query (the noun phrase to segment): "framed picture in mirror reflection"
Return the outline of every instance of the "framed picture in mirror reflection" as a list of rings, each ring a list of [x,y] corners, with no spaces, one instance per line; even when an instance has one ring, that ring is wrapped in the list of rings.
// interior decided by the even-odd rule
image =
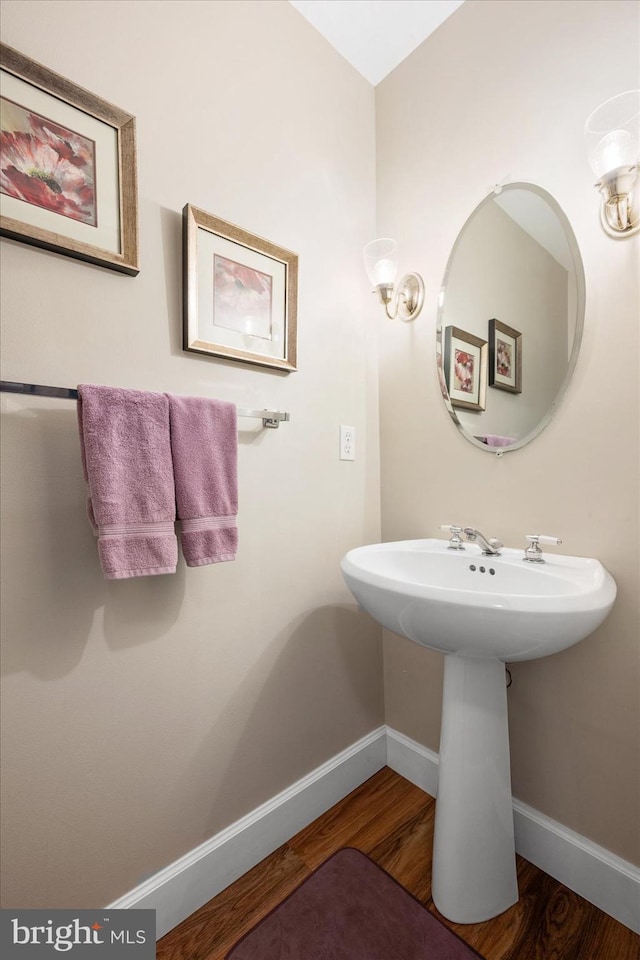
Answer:
[[[487,358],[487,341],[455,326],[446,326],[445,331],[444,354],[444,364],[445,378],[451,404],[455,407],[463,408],[472,411],[484,411],[486,406]]]
[[[518,394],[522,392],[522,336],[520,332],[492,317],[489,321],[489,385],[509,392]]]

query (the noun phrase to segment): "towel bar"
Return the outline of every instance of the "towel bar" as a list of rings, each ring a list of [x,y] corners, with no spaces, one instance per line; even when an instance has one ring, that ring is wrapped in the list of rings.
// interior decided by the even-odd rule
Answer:
[[[0,381],[0,392],[23,394],[74,400],[78,400],[78,393],[77,389],[7,381]],[[290,422],[290,416],[288,412],[265,410],[247,410],[238,408],[237,413],[239,417],[262,419],[263,427],[272,428],[278,428],[280,421]]]

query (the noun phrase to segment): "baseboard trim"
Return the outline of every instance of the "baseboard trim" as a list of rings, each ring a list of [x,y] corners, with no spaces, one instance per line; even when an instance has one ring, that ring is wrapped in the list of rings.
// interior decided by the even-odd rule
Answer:
[[[155,909],[158,939],[210,899],[215,896],[371,776],[386,765],[432,796],[437,796],[438,754],[392,728],[382,725],[249,814],[165,868],[110,905],[108,909],[137,907]],[[640,869],[514,798],[513,803],[516,849],[519,854],[632,930],[639,933]]]
[[[640,869],[522,802],[514,798],[513,803],[516,851],[527,860],[635,932],[640,934]],[[396,772],[435,797],[437,793],[438,771],[438,754],[387,726],[387,764]]]
[[[387,765],[393,770],[433,797],[437,796],[438,774],[438,754],[392,728],[387,726]]]
[[[264,804],[145,881],[133,890],[109,905],[108,909],[147,908],[156,910],[156,934],[158,939],[245,873],[380,769],[386,765],[386,728],[382,726],[367,735]]]
[[[516,850],[520,855],[635,932],[640,934],[640,869],[607,850],[514,798],[513,803]]]

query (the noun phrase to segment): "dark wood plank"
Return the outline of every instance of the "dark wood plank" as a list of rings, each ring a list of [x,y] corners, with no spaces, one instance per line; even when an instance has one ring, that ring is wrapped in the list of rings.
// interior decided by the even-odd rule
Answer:
[[[412,784],[392,772],[385,767],[325,814],[290,840],[289,845],[308,866],[314,868],[320,865],[332,852],[345,846],[353,846],[367,854],[379,841],[380,837],[391,833],[421,810],[428,799],[427,795]]]
[[[437,917],[488,960],[640,960],[640,937],[523,859],[517,858],[519,902],[499,917],[474,925],[453,924],[440,916],[431,898],[431,860],[435,800],[386,767],[366,782],[160,940],[157,945],[158,960],[223,960],[236,941],[299,885],[326,858],[345,845],[361,849],[423,903]]]
[[[287,896],[311,873],[286,844],[276,851],[241,878],[200,908],[179,925],[158,941],[156,949],[156,960],[222,960],[233,945],[261,919]]]
[[[427,797],[427,803],[423,805],[423,809],[411,819],[405,822],[387,837],[381,840],[368,854],[371,858],[422,903],[426,904],[431,897],[431,870],[435,805],[433,798]]]
[[[529,882],[523,885],[522,899],[524,907],[523,920],[518,939],[511,948],[509,956],[515,958],[525,944],[533,960],[541,960],[546,956],[553,956],[554,951],[558,956],[581,957],[581,926],[583,921],[579,898],[565,887],[540,871],[528,870]]]
[[[583,957],[594,958],[598,960],[640,960],[640,938],[629,929],[588,903],[589,916],[585,921],[585,933],[583,951]]]

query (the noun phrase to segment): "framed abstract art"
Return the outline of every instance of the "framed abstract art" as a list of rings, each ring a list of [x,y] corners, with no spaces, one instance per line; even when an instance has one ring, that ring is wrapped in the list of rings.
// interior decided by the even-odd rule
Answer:
[[[138,247],[135,117],[7,46],[0,43],[0,235],[134,276],[139,272]]]
[[[297,298],[298,258],[296,254],[188,204],[183,209],[184,241],[184,350],[269,367],[289,372],[296,370]]]
[[[445,379],[452,406],[480,412],[486,408],[487,341],[454,326],[447,326],[445,330],[444,347],[444,365]]]
[[[489,320],[489,385],[513,393],[518,394],[522,392],[522,334],[515,329],[493,318]]]

